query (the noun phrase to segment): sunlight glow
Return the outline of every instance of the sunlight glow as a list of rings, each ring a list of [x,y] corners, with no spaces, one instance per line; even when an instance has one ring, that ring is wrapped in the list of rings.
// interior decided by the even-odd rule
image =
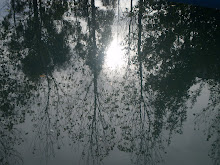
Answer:
[[[124,55],[123,48],[118,42],[116,39],[114,40],[113,40],[111,44],[106,53],[106,56],[105,63],[108,68],[115,69],[117,68],[118,69],[122,68],[125,63],[125,59]]]

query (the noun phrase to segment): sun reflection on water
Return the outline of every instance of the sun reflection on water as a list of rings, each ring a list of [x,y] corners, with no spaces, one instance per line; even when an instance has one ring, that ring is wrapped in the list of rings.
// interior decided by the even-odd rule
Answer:
[[[125,58],[124,53],[123,46],[119,44],[119,43],[116,38],[115,40],[113,40],[106,53],[105,64],[105,66],[113,70],[117,69],[121,69],[125,64]]]

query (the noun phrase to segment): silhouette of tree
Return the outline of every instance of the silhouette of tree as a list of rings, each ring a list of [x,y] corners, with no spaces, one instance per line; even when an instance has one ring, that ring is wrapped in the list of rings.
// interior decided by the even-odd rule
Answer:
[[[210,158],[212,158],[213,162],[214,165],[218,165],[220,163],[220,159],[219,152],[220,154],[219,145],[220,145],[219,140],[219,135],[220,131],[219,124],[220,120],[219,107],[220,96],[219,95],[220,91],[219,90],[219,82],[212,80],[206,80],[208,81],[204,81],[203,83],[208,85],[208,88],[210,92],[208,105],[204,108],[198,114],[194,114],[196,115],[196,121],[195,119],[196,124],[200,127],[200,125],[205,124],[205,130],[204,130],[207,137],[207,141],[211,141],[212,143],[209,153]]]
[[[95,7],[95,1],[91,0],[91,4],[87,3],[79,2],[75,7],[75,16],[77,19],[77,26],[76,41],[75,45],[74,50],[77,54],[84,62],[85,66],[83,66],[83,73],[89,72],[90,76],[83,80],[79,82],[81,87],[77,93],[76,104],[74,108],[74,118],[78,126],[75,124],[70,124],[69,135],[74,141],[78,141],[82,142],[83,148],[82,155],[82,159],[88,164],[101,164],[103,158],[107,156],[110,150],[112,150],[114,146],[114,126],[110,122],[108,115],[110,116],[109,112],[105,111],[108,109],[108,105],[106,105],[105,97],[109,95],[109,94],[105,92],[105,88],[101,83],[104,75],[100,76],[104,60],[105,52],[111,38],[111,26],[113,19],[113,10],[108,10],[104,11]],[[81,25],[82,19],[86,21],[86,28],[87,33],[83,33]],[[82,5],[86,5],[83,10],[81,7]]]
[[[0,51],[1,63],[1,81],[0,79],[1,88],[0,92],[2,96],[0,100],[1,113],[1,125],[3,125],[1,132],[2,139],[1,154],[4,157],[0,160],[5,164],[22,164],[22,159],[17,151],[12,147],[21,142],[22,140],[18,134],[18,130],[14,128],[14,125],[25,122],[26,114],[36,115],[35,120],[40,119],[40,121],[35,129],[39,135],[35,140],[35,144],[41,140],[41,144],[45,144],[45,147],[39,149],[49,157],[54,150],[52,144],[58,141],[55,137],[59,138],[58,132],[61,128],[59,124],[60,114],[59,103],[61,102],[60,95],[65,95],[57,81],[52,73],[57,66],[61,66],[69,57],[69,45],[67,45],[67,40],[71,33],[68,29],[70,26],[69,22],[61,19],[67,9],[67,1],[62,1],[44,2],[35,0],[31,1],[19,1],[13,0],[11,3],[11,11],[4,19],[1,24],[1,37],[3,44]],[[42,92],[47,89],[48,92],[46,108],[38,108],[39,112],[31,110],[38,98],[42,98]],[[51,112],[54,103],[56,103],[56,116],[55,118]],[[48,88],[44,88],[43,82],[44,77],[47,80]],[[11,18],[13,18],[13,22],[11,22]],[[41,125],[43,121],[45,125]],[[53,134],[51,130],[55,130]],[[7,137],[10,137],[7,142]]]

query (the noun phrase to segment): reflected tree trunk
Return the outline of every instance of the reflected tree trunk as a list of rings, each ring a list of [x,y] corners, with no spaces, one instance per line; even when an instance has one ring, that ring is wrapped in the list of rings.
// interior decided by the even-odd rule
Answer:
[[[15,0],[11,0],[11,2],[13,13],[14,24],[16,28],[16,13],[15,4]]]
[[[103,11],[97,10],[95,4],[95,0],[91,0],[91,4],[87,11],[91,10],[91,13],[88,12],[89,16],[88,17],[88,30],[89,28],[88,40],[85,42],[88,42],[87,48],[88,54],[86,54],[86,61],[91,71],[92,76],[92,80],[93,90],[91,90],[92,95],[91,100],[91,107],[89,114],[87,123],[87,127],[82,132],[80,129],[80,134],[86,137],[87,141],[83,149],[83,156],[88,164],[91,163],[95,165],[102,163],[103,158],[107,155],[113,144],[110,139],[112,133],[110,128],[113,127],[107,123],[106,118],[104,118],[104,113],[101,109],[103,105],[103,100],[100,100],[99,85],[98,81],[100,72],[101,71],[102,61],[103,52],[102,51],[105,45],[101,45],[99,39],[97,39],[97,35],[100,35],[99,31],[96,30],[99,28],[105,28],[103,27],[96,27],[99,26],[96,22],[99,17],[99,12],[103,15]],[[86,95],[85,97],[87,97],[87,93]],[[83,116],[86,114],[82,114]],[[91,86],[87,87],[90,88]]]
[[[147,114],[149,125],[149,132],[150,130],[150,122],[151,124],[150,114],[146,106],[146,105],[143,95],[143,67],[142,69],[143,65],[142,63],[143,59],[142,44],[142,21],[144,8],[143,4],[143,0],[140,0],[139,3],[138,21],[138,47],[137,45],[138,53],[137,51],[138,55],[139,69],[140,87],[140,116],[142,119],[142,113],[145,116],[145,111]],[[142,106],[143,104],[144,111],[142,112]]]
[[[130,52],[131,46],[131,27],[133,15],[132,13],[133,11],[133,0],[131,0],[130,3],[130,19],[129,24],[128,39],[128,66],[130,66],[131,62]]]
[[[140,90],[141,94],[141,98],[140,100],[142,103],[143,99],[143,79],[142,64],[142,56],[141,43],[142,37],[141,39],[142,35],[142,25],[143,9],[143,0],[140,0],[139,2],[139,6],[138,21],[138,53],[139,69],[139,74],[140,80],[141,92]]]
[[[44,103],[40,105],[41,109],[38,109],[35,113],[35,117],[34,115],[32,121],[36,122],[34,127],[35,137],[33,143],[33,154],[37,154],[44,157],[47,163],[50,158],[55,156],[55,153],[56,149],[60,149],[61,147],[61,141],[63,137],[62,138],[61,133],[65,128],[65,126],[61,124],[65,115],[65,111],[61,111],[63,110],[58,106],[61,104],[60,97],[60,91],[63,92],[61,88],[58,85],[58,84],[55,79],[52,75],[46,75],[45,77],[46,85],[44,90],[42,87],[42,89],[38,92],[42,94],[45,89],[45,92],[46,91],[44,96]],[[56,99],[54,101],[54,98],[58,98]]]

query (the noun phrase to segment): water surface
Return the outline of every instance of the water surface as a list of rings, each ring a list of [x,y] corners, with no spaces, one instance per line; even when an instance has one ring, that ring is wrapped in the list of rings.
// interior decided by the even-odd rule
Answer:
[[[220,97],[220,10],[164,1],[126,0],[76,0],[72,1],[60,0],[13,0],[9,1],[5,0],[0,3],[0,27],[0,155],[0,164],[5,165],[44,165],[100,164],[109,165],[115,164],[126,165],[220,165],[220,113],[219,109]]]

